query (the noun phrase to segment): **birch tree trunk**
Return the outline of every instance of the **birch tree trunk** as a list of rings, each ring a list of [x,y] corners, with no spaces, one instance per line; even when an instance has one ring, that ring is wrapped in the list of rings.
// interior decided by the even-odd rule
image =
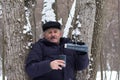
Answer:
[[[4,62],[3,69],[4,67],[3,72],[4,78],[6,75],[7,79],[8,80],[27,80],[26,73],[25,75],[24,68],[24,61],[28,50],[27,49],[27,40],[29,40],[29,36],[25,34],[23,34],[24,26],[25,22],[24,5],[24,0],[2,0],[3,12],[3,16],[4,26],[3,30],[4,30],[3,36],[4,40],[3,45],[3,60]],[[5,80],[5,78],[2,79]]]

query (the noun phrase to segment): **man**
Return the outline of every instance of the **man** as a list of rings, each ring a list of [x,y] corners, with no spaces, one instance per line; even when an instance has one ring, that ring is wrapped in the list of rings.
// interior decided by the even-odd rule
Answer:
[[[25,69],[27,73],[31,78],[33,80],[75,80],[75,72],[78,70],[82,70],[86,68],[87,68],[89,62],[88,58],[88,54],[85,52],[83,52],[72,50],[65,48],[64,49],[64,44],[67,43],[71,43],[71,40],[67,38],[62,38],[61,24],[58,22],[51,21],[46,23],[42,26],[44,34],[44,38],[39,40],[39,41],[34,44],[27,58],[26,63]],[[62,60],[60,59],[60,55],[64,55],[64,58],[66,58],[66,60]]]

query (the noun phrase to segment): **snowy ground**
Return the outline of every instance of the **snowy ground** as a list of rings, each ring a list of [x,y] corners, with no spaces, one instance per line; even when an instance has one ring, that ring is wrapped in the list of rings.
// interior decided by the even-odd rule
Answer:
[[[119,77],[117,71],[103,71],[103,80],[119,80],[119,78],[120,74]],[[101,80],[101,72],[99,71],[98,70],[96,80]]]
[[[2,75],[0,75],[0,80],[4,80],[2,78]],[[6,76],[5,79],[6,80],[7,80]]]

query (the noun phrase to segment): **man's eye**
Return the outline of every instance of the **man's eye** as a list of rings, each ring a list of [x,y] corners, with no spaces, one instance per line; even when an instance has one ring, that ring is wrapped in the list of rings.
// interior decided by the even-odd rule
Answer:
[[[57,33],[57,31],[54,31],[54,33]]]
[[[48,32],[49,34],[53,32]]]

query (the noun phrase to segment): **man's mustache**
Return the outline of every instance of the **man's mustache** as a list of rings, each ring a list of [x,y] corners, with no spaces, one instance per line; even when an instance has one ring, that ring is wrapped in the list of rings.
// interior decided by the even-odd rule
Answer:
[[[53,36],[49,39],[57,39],[55,38],[57,37]]]

